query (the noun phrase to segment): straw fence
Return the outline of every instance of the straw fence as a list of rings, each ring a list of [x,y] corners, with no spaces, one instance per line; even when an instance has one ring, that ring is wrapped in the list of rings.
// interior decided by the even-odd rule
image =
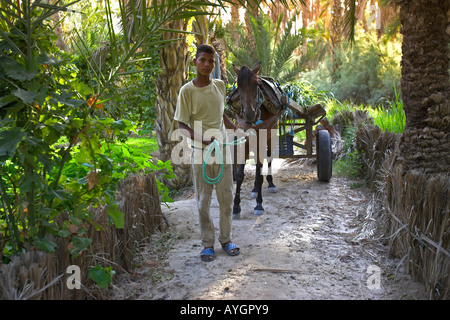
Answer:
[[[0,299],[104,299],[108,294],[107,290],[101,288],[92,281],[88,276],[90,268],[98,265],[105,268],[111,266],[117,273],[133,271],[134,254],[143,242],[148,241],[154,231],[165,227],[160,205],[160,199],[153,174],[140,175],[134,174],[123,180],[119,185],[117,196],[119,203],[119,210],[124,213],[124,229],[117,229],[108,221],[107,208],[103,207],[93,210],[95,224],[90,225],[87,236],[93,240],[91,246],[78,257],[74,259],[68,252],[67,247],[70,239],[64,238],[53,239],[57,242],[58,247],[54,255],[32,249],[21,255],[14,257],[10,263],[5,265],[0,265]],[[78,266],[80,270],[81,289],[69,289],[66,283],[69,276],[66,269],[72,265]],[[65,219],[61,213],[61,222]]]
[[[383,231],[392,254],[400,258],[401,264],[415,279],[423,283],[430,299],[441,299],[446,300],[450,298],[450,216],[449,203],[450,179],[449,174],[441,175],[428,175],[420,170],[404,173],[399,155],[398,144],[400,140],[400,135],[381,131],[380,127],[368,125],[360,125],[356,135],[356,148],[363,155],[368,183],[376,195],[379,225],[383,226]]]

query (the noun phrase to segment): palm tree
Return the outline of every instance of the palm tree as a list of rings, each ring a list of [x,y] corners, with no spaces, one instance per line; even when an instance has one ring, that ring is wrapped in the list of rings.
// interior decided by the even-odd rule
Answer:
[[[404,167],[405,172],[412,172],[416,170],[423,170],[429,174],[446,174],[450,171],[449,154],[450,146],[448,142],[449,122],[450,111],[448,107],[449,99],[449,62],[448,33],[447,24],[449,5],[448,1],[401,1],[396,1],[400,6],[400,20],[402,24],[401,32],[403,36],[402,51],[402,72],[401,83],[406,121],[406,125],[400,147],[403,156],[405,160]]]
[[[400,141],[400,152],[402,159],[400,183],[395,184],[402,190],[391,189],[399,196],[389,196],[391,209],[396,216],[401,218],[401,224],[408,226],[409,231],[395,243],[407,242],[408,246],[401,252],[397,252],[398,256],[407,257],[414,276],[425,283],[425,287],[433,298],[448,299],[450,295],[450,282],[449,278],[450,266],[449,258],[441,253],[439,247],[448,248],[450,242],[449,231],[450,226],[448,197],[450,183],[449,179],[450,165],[450,145],[449,140],[450,118],[449,49],[449,31],[447,23],[449,16],[450,5],[448,1],[427,1],[423,0],[411,1],[395,0],[400,8],[401,33],[403,34],[401,72],[401,86],[403,103],[406,119],[406,126]],[[426,234],[436,245],[429,250],[417,247],[416,238],[412,237],[412,230],[417,234]]]
[[[276,22],[272,22],[270,16],[261,12],[256,16],[249,16],[251,35],[247,35],[244,28],[237,28],[239,35],[238,45],[234,45],[234,39],[228,39],[228,49],[234,56],[234,64],[252,66],[261,61],[261,74],[265,76],[269,76],[283,83],[294,80],[300,72],[313,65],[321,59],[327,50],[327,46],[320,41],[320,37],[315,37],[317,30],[304,27],[293,33],[293,25],[296,19],[296,14],[287,22],[283,31],[281,28],[281,23],[284,19],[282,13]],[[306,48],[305,53],[299,53],[304,45]],[[252,42],[247,40],[251,36],[254,41],[255,49]]]
[[[163,32],[163,39],[168,40],[180,38],[178,41],[174,42],[160,50],[160,59],[162,72],[160,74],[156,85],[157,89],[157,101],[156,105],[158,113],[155,126],[156,130],[159,149],[159,159],[163,161],[170,160],[173,148],[180,142],[172,140],[172,134],[177,128],[177,124],[173,119],[175,112],[179,88],[188,80],[189,56],[187,50],[186,38],[175,33],[171,32]],[[178,178],[164,181],[169,188],[175,189],[192,184],[191,169],[189,163],[185,164],[181,163],[173,166],[174,173]],[[176,20],[169,22],[168,28],[176,30],[187,30],[187,20]]]
[[[398,5],[402,37],[401,86],[403,105],[406,118],[406,125],[399,144],[401,165],[398,171],[393,170],[388,173],[386,195],[390,211],[394,218],[391,224],[398,227],[391,236],[398,245],[399,251],[393,253],[407,260],[407,264],[415,278],[424,282],[430,297],[444,299],[450,297],[450,262],[447,256],[440,254],[440,247],[448,248],[450,239],[448,231],[450,227],[448,198],[450,182],[449,176],[450,168],[450,145],[449,141],[450,117],[449,98],[450,94],[449,71],[449,33],[448,24],[450,5],[449,1],[403,0],[382,0],[381,5],[394,4]],[[417,246],[417,242],[424,233],[431,244],[429,251],[423,245]],[[346,20],[351,24],[355,10],[348,10]],[[398,235],[405,226],[409,230],[402,235]],[[355,6],[355,1],[348,1],[350,9]]]

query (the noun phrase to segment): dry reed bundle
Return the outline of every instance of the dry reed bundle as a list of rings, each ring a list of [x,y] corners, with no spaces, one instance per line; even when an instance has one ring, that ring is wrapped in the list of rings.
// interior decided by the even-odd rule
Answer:
[[[365,171],[364,176],[366,176],[370,187],[374,190],[376,181],[382,179],[380,168],[381,168],[386,157],[386,153],[393,152],[397,149],[400,138],[400,135],[391,132],[385,131],[384,132],[377,126],[360,123],[358,126],[358,130],[356,133],[356,148],[363,158],[365,166]]]
[[[61,299],[62,295],[62,287],[57,285],[62,275],[57,271],[55,257],[50,254],[34,250],[32,250],[17,256],[13,257],[11,262],[0,269],[0,300],[9,300],[48,299]],[[48,290],[51,286],[53,290]]]
[[[124,228],[116,231],[117,236],[120,244],[119,249],[119,257],[121,257],[121,265],[128,270],[132,270],[132,258],[139,244],[148,240],[155,230],[161,230],[165,227],[163,216],[160,205],[159,195],[154,176],[153,174],[141,175],[135,174],[120,182],[118,192],[119,210],[125,213]]]
[[[385,211],[386,228],[389,238],[390,251],[395,255],[401,257],[407,271],[416,279],[423,283],[431,299],[450,299],[450,222],[449,193],[450,179],[449,175],[432,177],[422,172],[408,173],[404,175],[401,165],[387,170],[385,196]]]
[[[92,239],[92,243],[88,250],[82,252],[78,257],[74,258],[69,254],[67,247],[70,242],[70,238],[59,238],[53,239],[58,245],[55,255],[33,250],[14,258],[10,264],[0,266],[0,299],[102,299],[107,295],[107,291],[97,286],[88,276],[90,268],[97,265],[104,267],[112,266],[117,272],[127,272],[132,271],[134,255],[139,245],[148,240],[153,232],[164,227],[160,201],[155,179],[153,174],[142,175],[134,174],[120,182],[117,193],[119,208],[124,214],[124,229],[118,229],[109,221],[106,206],[93,209],[94,223],[90,225],[86,237]],[[81,290],[68,289],[65,282],[67,278],[66,270],[69,265],[77,265],[81,271]],[[59,223],[68,217],[61,213]]]
[[[357,148],[363,156],[367,167],[367,175],[369,183],[376,195],[377,210],[378,219],[383,221],[379,225],[384,226],[384,233],[388,242],[391,253],[400,258],[407,271],[416,279],[424,284],[427,291],[432,299],[450,299],[450,221],[449,194],[450,179],[449,175],[429,175],[419,170],[405,174],[402,165],[398,163],[399,155],[398,145],[399,135],[381,131],[378,127],[370,126],[359,126],[356,140]]]
[[[332,123],[335,131],[335,135],[332,139],[332,146],[333,158],[338,159],[347,156],[348,152],[354,152],[354,144],[353,142],[348,146],[349,150],[347,150],[346,146],[347,144],[346,139],[348,139],[348,132],[363,125],[373,125],[373,120],[370,116],[367,111],[361,110],[356,110],[352,111],[348,109],[343,109],[334,114],[330,122]]]

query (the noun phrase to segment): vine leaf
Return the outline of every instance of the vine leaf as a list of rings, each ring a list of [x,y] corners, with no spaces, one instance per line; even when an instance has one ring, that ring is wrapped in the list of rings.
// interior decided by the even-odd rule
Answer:
[[[109,204],[107,208],[107,213],[109,217],[113,220],[115,226],[119,229],[123,229],[124,227],[124,213],[119,210],[118,208],[118,204],[116,201],[115,203]]]
[[[27,134],[17,127],[10,130],[5,130],[0,132],[0,159],[4,158],[13,157],[17,148],[17,146],[25,137]]]
[[[38,94],[35,92],[30,91],[19,88],[18,89],[11,92],[13,95],[20,99],[24,102],[28,104],[30,104],[34,101]]]
[[[28,71],[24,66],[16,61],[8,61],[3,63],[2,62],[2,67],[6,74],[11,78],[16,80],[23,81],[31,80],[37,75],[38,69],[34,67],[32,71]]]

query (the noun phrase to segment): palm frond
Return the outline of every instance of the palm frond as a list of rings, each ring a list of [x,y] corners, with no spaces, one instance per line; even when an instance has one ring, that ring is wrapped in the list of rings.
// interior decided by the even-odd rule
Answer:
[[[328,48],[322,40],[322,34],[320,30],[303,28],[293,33],[294,22],[296,17],[295,14],[286,24],[282,30],[280,26],[281,17],[275,25],[271,20],[269,16],[261,13],[256,17],[252,17],[250,26],[255,42],[256,48],[251,49],[249,38],[245,33],[243,28],[235,27],[240,37],[236,44],[227,37],[227,46],[232,54],[231,60],[237,65],[243,65],[254,66],[256,62],[261,61],[261,74],[265,76],[269,76],[282,82],[290,81],[298,77],[301,72],[315,65],[324,55]]]
[[[261,72],[264,74],[270,74],[270,63],[272,52],[273,37],[271,37],[271,32],[272,24],[270,19],[264,15],[258,15],[256,18],[250,15],[251,27],[252,33],[255,41],[256,47],[256,55],[258,61],[261,62]],[[247,54],[255,55],[252,51]]]
[[[350,44],[354,43],[355,37],[356,14],[356,0],[345,0],[345,4],[346,10],[344,17],[344,30],[346,30]]]
[[[274,53],[273,69],[272,75],[275,79],[279,79],[281,75],[288,67],[292,60],[295,50],[301,46],[305,40],[305,37],[303,36],[305,28],[294,34],[292,34],[292,28],[295,15],[286,25],[284,32],[279,42],[276,46]]]

